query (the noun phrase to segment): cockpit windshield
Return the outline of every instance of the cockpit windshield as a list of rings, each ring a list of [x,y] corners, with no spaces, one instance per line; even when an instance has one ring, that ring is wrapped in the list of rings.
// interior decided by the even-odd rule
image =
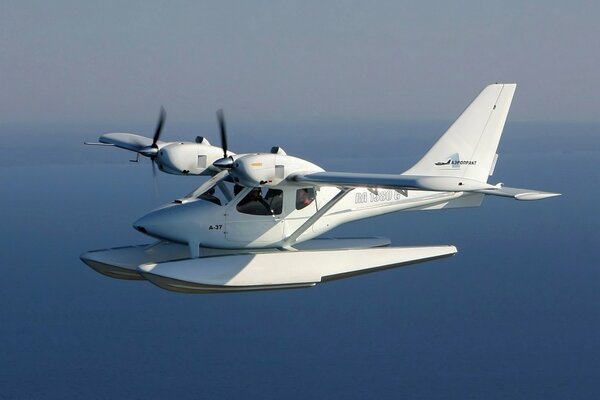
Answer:
[[[198,199],[205,200],[211,202],[220,206],[224,203],[222,201],[217,195],[216,197],[216,192],[214,187],[213,187],[197,197]]]
[[[212,182],[212,185],[207,185],[208,181],[199,187],[193,192],[186,196],[185,199],[196,199],[210,202],[217,205],[222,206],[227,204],[235,197],[233,192],[234,184],[223,179]]]
[[[241,213],[255,215],[278,215],[282,213],[283,209],[283,190],[256,187],[251,189],[247,189],[243,186],[229,182],[224,179],[214,182],[213,186],[205,187],[200,187],[190,194],[187,198],[195,198],[199,200],[207,201],[220,206],[225,205],[241,196],[243,198],[236,204],[236,210]]]

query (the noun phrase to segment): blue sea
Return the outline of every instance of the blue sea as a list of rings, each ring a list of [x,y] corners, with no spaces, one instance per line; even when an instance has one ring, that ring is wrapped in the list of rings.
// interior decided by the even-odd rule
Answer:
[[[277,399],[600,399],[600,128],[599,124],[507,122],[495,173],[489,182],[564,193],[559,197],[532,203],[488,196],[481,208],[398,213],[349,224],[330,232],[328,236],[386,236],[396,245],[456,244],[460,252],[454,257],[323,284],[310,289],[209,295],[187,295],[164,291],[146,282],[113,280],[95,272],[78,260],[84,251],[152,241],[132,228],[131,223],[151,209],[193,190],[204,178],[158,175],[159,195],[154,196],[151,166],[147,160],[131,164],[132,153],[112,148],[82,146],[108,130],[101,125],[2,126],[0,166],[2,231],[0,243],[0,399],[212,398]],[[276,145],[333,171],[401,173],[419,159],[449,124],[445,122],[323,122],[306,123],[250,124],[230,127],[229,145],[235,152],[266,151]],[[191,140],[199,134],[218,144],[216,127],[199,132],[191,125],[166,125],[164,140]]]

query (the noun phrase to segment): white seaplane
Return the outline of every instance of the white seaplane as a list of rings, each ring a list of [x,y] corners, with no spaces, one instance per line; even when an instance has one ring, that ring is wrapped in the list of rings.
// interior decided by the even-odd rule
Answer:
[[[288,155],[277,146],[268,153],[235,154],[228,151],[225,123],[222,112],[218,111],[222,147],[213,146],[204,138],[198,137],[195,142],[163,142],[159,140],[165,117],[163,109],[153,139],[128,133],[102,134],[98,144],[120,147],[150,158],[163,172],[184,175],[205,175],[211,177],[190,194],[152,211],[133,223],[135,229],[158,240],[151,244],[90,251],[81,255],[81,259],[94,270],[114,278],[129,279],[146,279],[162,288],[179,292],[202,293],[309,287],[322,282],[374,271],[452,256],[458,251],[451,245],[416,247],[391,247],[388,238],[316,238],[341,224],[393,212],[409,210],[431,210],[480,206],[485,195],[510,197],[519,200],[539,200],[560,194],[488,184],[488,178],[493,173],[497,158],[496,151],[517,84],[493,84],[486,87],[449,128],[421,160],[402,174],[386,174],[329,172],[308,161]]]

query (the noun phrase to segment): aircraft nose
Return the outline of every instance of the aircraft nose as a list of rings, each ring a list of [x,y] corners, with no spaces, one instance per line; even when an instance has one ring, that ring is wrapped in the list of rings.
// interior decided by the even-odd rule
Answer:
[[[157,210],[143,216],[134,222],[133,225],[134,229],[140,232],[156,238],[168,240],[172,240],[169,233],[174,227],[171,227],[174,221],[168,218],[164,210]]]
[[[201,232],[200,226],[202,221],[202,209],[191,204],[181,204],[177,205],[171,205],[151,212],[141,217],[133,223],[133,228],[140,232],[158,239],[176,242],[185,243],[195,239]]]
[[[150,234],[147,228],[148,226],[152,226],[155,225],[152,217],[151,219],[149,214],[146,215],[140,218],[133,223],[133,227],[138,231],[145,234]]]
[[[146,229],[143,225],[138,224],[138,222],[137,222],[133,224],[134,229],[135,229],[142,233],[146,234],[148,233]]]

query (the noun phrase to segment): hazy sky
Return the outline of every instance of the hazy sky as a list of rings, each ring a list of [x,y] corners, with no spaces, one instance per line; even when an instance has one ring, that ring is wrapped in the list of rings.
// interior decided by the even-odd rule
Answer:
[[[600,121],[600,71],[600,3],[592,1],[417,2],[413,5],[398,1],[241,1],[187,2],[165,1],[91,2],[71,1],[0,1],[0,123],[77,123],[154,121],[161,103],[177,121],[214,121],[214,111],[221,106],[238,121],[357,119],[413,120],[454,118],[485,85],[496,81],[517,82],[519,86],[510,117],[514,120],[541,120]]]

